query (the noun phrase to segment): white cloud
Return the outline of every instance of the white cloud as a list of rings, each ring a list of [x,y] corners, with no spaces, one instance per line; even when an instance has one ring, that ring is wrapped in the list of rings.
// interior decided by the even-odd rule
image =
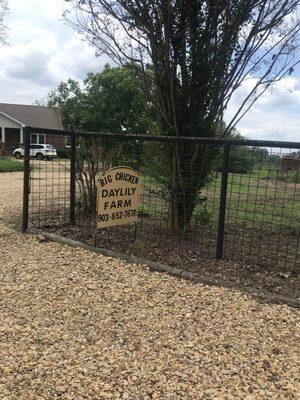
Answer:
[[[49,53],[38,48],[28,47],[19,48],[19,53],[12,52],[4,64],[4,70],[8,79],[17,80],[26,80],[31,83],[35,82],[40,84],[41,86],[45,86],[55,83],[49,70],[48,65],[48,61],[51,56]]]
[[[244,136],[254,139],[271,140],[300,141],[300,78],[294,77],[286,77],[271,88],[261,96],[251,109],[236,126]],[[225,119],[228,123],[234,115],[236,111],[241,104],[242,100],[249,91],[251,87],[251,80],[249,80],[235,93],[230,103],[225,115]]]
[[[69,39],[69,41],[65,43],[63,49],[55,53],[49,61],[49,67],[55,77],[59,80],[64,80],[74,76],[77,79],[83,79],[88,71],[94,71],[102,69],[105,63],[110,61],[107,57],[95,58],[95,50],[82,40],[78,34],[72,34]]]
[[[60,81],[70,78],[79,80],[83,79],[88,71],[100,71],[105,62],[110,62],[106,57],[96,58],[94,49],[89,46],[74,31],[67,27],[62,19],[62,0],[56,0],[10,0],[10,15],[7,22],[10,28],[8,40],[11,46],[0,47],[1,68],[0,73],[0,101],[31,104],[37,99],[45,98],[48,92],[58,85]]]

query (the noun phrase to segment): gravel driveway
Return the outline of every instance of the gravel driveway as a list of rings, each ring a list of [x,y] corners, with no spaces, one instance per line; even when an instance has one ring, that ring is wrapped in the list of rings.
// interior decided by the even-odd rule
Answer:
[[[7,222],[14,221],[21,208],[22,174],[0,174],[0,376],[0,399],[96,399],[173,399],[296,399],[300,397],[299,384],[299,311],[284,305],[271,305],[260,302],[248,295],[222,288],[197,285],[162,274],[149,272],[146,267],[127,264],[121,261],[54,243],[39,243],[34,236],[19,234]]]

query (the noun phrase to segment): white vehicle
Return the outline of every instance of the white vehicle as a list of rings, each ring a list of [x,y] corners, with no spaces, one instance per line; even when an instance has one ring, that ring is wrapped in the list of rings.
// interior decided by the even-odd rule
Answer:
[[[53,145],[45,144],[31,144],[30,147],[30,157],[34,157],[39,160],[47,159],[50,160],[57,156],[57,152]],[[25,151],[24,146],[14,150],[13,154],[15,158],[20,159],[24,157]]]

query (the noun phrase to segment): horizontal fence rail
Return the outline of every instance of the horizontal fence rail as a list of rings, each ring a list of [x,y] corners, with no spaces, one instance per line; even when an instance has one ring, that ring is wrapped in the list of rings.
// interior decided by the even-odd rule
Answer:
[[[117,133],[112,133],[90,132],[80,131],[58,130],[35,127],[29,127],[29,129],[32,133],[37,132],[45,134],[65,136],[73,136],[91,138],[99,138],[115,140],[116,139],[126,141],[139,140],[163,142],[182,142],[195,143],[212,144],[219,146],[226,144],[248,146],[259,146],[277,148],[291,148],[299,149],[299,142],[276,141],[264,140],[245,140],[216,137],[212,138],[171,136],[163,136],[155,135],[155,136],[131,134]]]
[[[300,143],[295,142],[204,138],[171,137],[85,132],[61,131],[31,127],[25,127],[25,163],[24,180],[23,231],[30,227],[56,233],[92,245],[132,254],[192,271],[199,270],[202,259],[222,258],[238,263],[251,263],[273,271],[296,271],[299,266],[300,232]],[[140,203],[138,207],[138,218],[137,223],[96,229],[97,214],[95,182],[106,169],[124,165],[141,173]],[[57,156],[32,154],[31,133],[43,134],[44,141],[55,148]]]

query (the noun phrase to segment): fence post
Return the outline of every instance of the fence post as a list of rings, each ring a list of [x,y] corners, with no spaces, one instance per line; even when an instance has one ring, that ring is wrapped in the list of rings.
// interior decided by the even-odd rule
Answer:
[[[218,230],[217,241],[216,258],[220,260],[223,256],[224,231],[225,226],[226,206],[227,191],[228,179],[229,159],[230,155],[230,144],[225,143],[224,148],[224,152],[222,164],[222,170],[221,191],[220,200],[219,213]]]
[[[75,226],[75,197],[76,177],[76,137],[74,131],[71,136],[71,143],[70,164],[70,223]]]
[[[23,209],[22,228],[22,232],[25,233],[26,232],[28,228],[29,210],[29,205],[30,183],[30,129],[29,127],[25,127],[23,132],[24,136],[24,164],[23,187]]]

